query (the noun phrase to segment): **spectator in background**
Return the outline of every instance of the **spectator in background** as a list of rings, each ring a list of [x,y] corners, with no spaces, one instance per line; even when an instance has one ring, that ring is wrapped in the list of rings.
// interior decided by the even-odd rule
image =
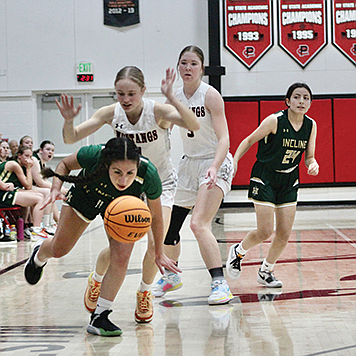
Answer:
[[[27,146],[31,148],[32,150],[33,148],[33,140],[30,136],[26,135],[22,137],[19,142],[19,146]]]
[[[53,142],[49,140],[45,140],[41,142],[39,149],[33,152],[33,158],[34,164],[32,170],[33,179],[36,187],[45,188],[51,189],[52,185],[51,182],[43,178],[41,174],[41,170],[46,167],[46,163],[50,162],[53,159],[54,155],[55,146]],[[44,214],[43,219],[43,224],[47,232],[54,233],[55,229],[54,220],[57,224],[59,220],[59,213],[57,205],[53,203],[51,212],[48,214]],[[67,189],[63,187],[62,189],[62,193],[65,194],[67,193]]]
[[[10,148],[8,142],[4,140],[2,140],[0,144],[0,145],[2,148],[0,156],[0,161],[3,162],[7,161],[9,159],[10,153]]]
[[[9,143],[10,148],[11,152],[11,158],[15,158],[18,150],[19,145],[17,141],[15,140],[11,140]]]
[[[17,160],[10,160],[6,162],[0,163],[0,175],[1,179],[0,190],[1,207],[11,207],[17,205],[25,208],[27,207],[31,207],[34,227],[31,233],[33,238],[36,240],[40,238],[47,238],[47,234],[42,231],[41,224],[43,214],[43,210],[39,209],[43,206],[44,199],[43,195],[32,189],[32,173],[31,173],[33,162],[31,158],[32,156],[32,150],[26,146],[22,146],[19,150],[17,156]],[[0,147],[0,154],[3,149],[4,148]]]
[[[40,173],[41,171],[39,162],[37,158],[32,156],[33,165],[32,165],[33,189],[39,191],[44,197],[45,200],[50,193],[51,183],[46,180],[45,181]],[[47,234],[53,235],[55,231],[55,227],[50,224],[51,218],[52,213],[54,208],[57,212],[57,216],[55,217],[59,219],[57,206],[54,204],[47,206],[44,210],[42,224]],[[19,152],[22,146],[28,147],[33,151],[33,139],[29,135],[25,135],[20,139],[19,146]],[[28,238],[31,232],[32,232],[30,227],[31,223],[31,219],[29,218],[25,225],[26,225],[24,232]]]

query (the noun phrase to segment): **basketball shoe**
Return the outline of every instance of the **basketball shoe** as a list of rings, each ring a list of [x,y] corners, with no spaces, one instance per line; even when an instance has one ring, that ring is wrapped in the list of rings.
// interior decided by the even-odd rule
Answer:
[[[41,278],[43,273],[43,269],[47,263],[46,263],[41,267],[37,266],[34,261],[34,258],[40,247],[43,241],[44,240],[41,240],[36,243],[33,249],[33,251],[25,266],[24,271],[25,277],[27,282],[32,285],[37,284],[38,282]]]
[[[106,310],[99,314],[92,313],[89,324],[87,327],[87,332],[91,334],[110,337],[115,336],[120,336],[123,332],[121,329],[114,324],[108,319],[108,315],[113,311],[111,310]]]
[[[261,302],[273,301],[274,299],[278,299],[279,295],[283,294],[281,289],[268,289],[268,292],[264,287],[264,289],[259,291],[257,295],[258,295],[258,300]]]
[[[227,283],[226,280],[222,279],[223,280],[215,280],[211,285],[212,290],[211,294],[208,299],[208,304],[211,305],[225,304],[227,303],[234,298],[234,297],[231,292]]]
[[[165,295],[168,292],[180,289],[181,288],[183,284],[179,275],[174,273],[169,273],[168,275],[164,274],[157,282],[153,287],[152,290],[152,295],[156,297],[161,297]]]
[[[227,274],[231,279],[236,280],[239,278],[241,271],[241,262],[244,256],[244,255],[239,254],[235,251],[239,245],[240,244],[235,244],[230,247],[227,261],[226,262],[226,270]]]
[[[152,295],[150,291],[147,291],[143,292],[137,291],[136,300],[135,321],[138,323],[149,323],[153,318],[153,310]]]
[[[84,303],[85,307],[88,312],[93,313],[95,310],[97,305],[97,301],[98,299],[100,294],[101,282],[97,282],[93,277],[94,272],[93,272],[89,275],[86,290],[84,296]]]
[[[262,284],[270,288],[279,288],[283,286],[283,283],[275,278],[273,271],[262,271],[260,267],[257,278],[258,283]]]
[[[38,227],[32,227],[31,230],[31,241],[37,242],[38,241],[42,239],[48,238],[48,236],[49,236],[44,228]]]

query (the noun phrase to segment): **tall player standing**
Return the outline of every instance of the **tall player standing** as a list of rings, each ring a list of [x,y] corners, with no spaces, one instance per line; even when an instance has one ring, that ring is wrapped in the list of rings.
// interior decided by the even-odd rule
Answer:
[[[180,237],[179,232],[188,214],[193,207],[190,226],[198,242],[201,255],[212,279],[211,286],[212,290],[208,300],[208,304],[223,304],[229,302],[233,297],[224,276],[219,246],[211,230],[211,223],[219,208],[223,197],[230,191],[233,173],[233,161],[229,149],[229,134],[224,109],[224,102],[219,92],[214,88],[201,80],[204,73],[204,55],[201,49],[195,46],[187,46],[180,53],[178,63],[178,69],[184,85],[175,93],[178,99],[193,110],[201,126],[200,130],[194,132],[184,128],[180,128],[184,154],[179,164],[178,175],[178,186],[173,208],[171,222],[165,241],[165,254],[177,262],[180,254]],[[166,292],[177,289],[182,283],[179,276],[171,271],[166,271],[165,275],[154,285],[153,292],[154,296],[163,296]]]
[[[100,129],[105,124],[111,125],[117,136],[126,136],[132,139],[141,150],[141,154],[149,159],[156,167],[162,182],[163,191],[161,196],[164,224],[164,235],[167,231],[170,220],[177,179],[171,159],[170,126],[174,124],[196,132],[200,127],[199,121],[191,110],[177,99],[173,92],[173,85],[176,76],[174,70],[166,69],[166,78],[162,81],[161,90],[171,104],[162,104],[143,97],[146,89],[143,72],[138,68],[133,66],[128,66],[121,69],[117,74],[114,82],[118,103],[102,107],[88,120],[74,127],[73,122],[74,118],[79,112],[82,106],[74,107],[73,98],[69,99],[66,95],[61,95],[61,103],[56,103],[64,119],[63,134],[65,143],[74,143],[86,137]],[[151,322],[153,315],[153,309],[151,289],[157,270],[155,263],[155,251],[152,233],[148,233],[148,247],[143,262],[142,279],[137,294],[137,305],[135,315],[135,320],[142,323]],[[101,284],[110,262],[110,251],[109,247],[100,252],[97,261],[95,271],[89,276],[88,283],[84,298],[85,307],[90,312],[94,312],[97,306],[107,302],[100,297]]]

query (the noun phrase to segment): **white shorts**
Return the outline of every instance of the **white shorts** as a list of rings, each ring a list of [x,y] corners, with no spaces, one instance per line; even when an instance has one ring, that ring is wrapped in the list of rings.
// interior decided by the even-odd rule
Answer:
[[[176,193],[177,187],[177,179],[178,181],[177,175],[175,171],[173,171],[162,183],[162,184],[161,205],[164,206],[168,207],[172,209],[174,201],[174,197]]]
[[[195,204],[198,192],[200,186],[208,183],[209,178],[205,178],[206,173],[213,161],[215,157],[207,158],[190,158],[186,156],[183,156],[179,164],[178,171],[178,183],[177,192],[174,199],[174,204],[179,206],[188,207],[194,206]],[[217,174],[217,180],[216,185],[222,190],[224,197],[230,191],[233,177],[233,159],[231,153],[228,152]]]

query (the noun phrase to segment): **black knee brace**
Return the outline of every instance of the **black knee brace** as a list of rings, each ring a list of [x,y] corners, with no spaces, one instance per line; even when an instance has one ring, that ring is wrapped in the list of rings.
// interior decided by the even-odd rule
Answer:
[[[177,245],[180,241],[180,235],[179,233],[187,215],[189,214],[190,210],[190,209],[185,208],[174,205],[172,210],[171,217],[170,225],[164,242],[165,245]]]

